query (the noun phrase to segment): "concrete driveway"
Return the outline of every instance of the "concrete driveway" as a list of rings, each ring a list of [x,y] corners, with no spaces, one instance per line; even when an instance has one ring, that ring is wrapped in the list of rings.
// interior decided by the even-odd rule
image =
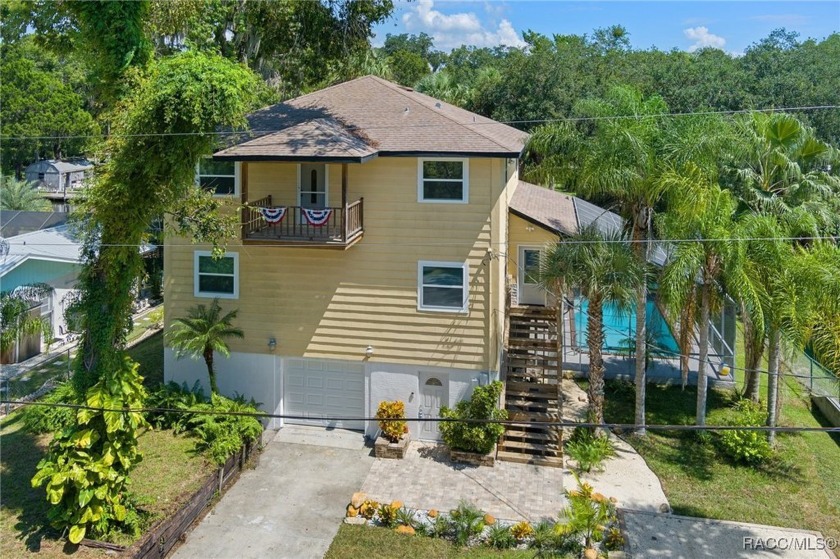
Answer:
[[[370,449],[365,447],[361,433],[337,430],[332,432],[287,426],[273,438],[262,454],[257,469],[245,471],[236,483],[187,538],[187,542],[172,555],[175,559],[286,558],[322,558],[338,530],[350,497],[361,486],[373,463]]]

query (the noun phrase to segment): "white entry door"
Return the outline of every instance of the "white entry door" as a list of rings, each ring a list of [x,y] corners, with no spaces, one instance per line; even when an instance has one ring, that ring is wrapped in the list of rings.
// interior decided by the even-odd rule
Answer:
[[[327,189],[327,170],[325,164],[300,164],[300,170],[299,193],[299,204],[302,208],[317,209],[321,209],[327,207],[328,194]]]
[[[519,246],[518,269],[518,303],[524,305],[536,305],[545,306],[546,302],[546,294],[543,288],[539,284],[540,261],[543,250],[538,247]]]
[[[446,387],[439,377],[428,377],[421,387],[421,393],[420,412],[423,418],[439,418],[441,406],[446,402]],[[439,422],[424,421],[421,425],[420,432],[420,439],[435,440],[440,438]]]
[[[303,417],[300,419],[289,419],[287,423],[310,424],[358,430],[364,430],[364,422],[353,418],[363,418],[365,413],[364,368],[359,364],[336,361],[308,359],[289,359],[285,374],[283,400],[286,414]]]

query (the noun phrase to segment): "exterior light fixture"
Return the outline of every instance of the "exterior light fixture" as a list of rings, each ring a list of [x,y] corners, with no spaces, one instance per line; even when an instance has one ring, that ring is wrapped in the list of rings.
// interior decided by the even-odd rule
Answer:
[[[374,353],[374,349],[372,345],[368,345],[365,350],[365,356],[368,358],[372,357]]]
[[[276,338],[272,337],[271,336],[268,340],[268,347],[271,352],[275,351],[277,344]]]

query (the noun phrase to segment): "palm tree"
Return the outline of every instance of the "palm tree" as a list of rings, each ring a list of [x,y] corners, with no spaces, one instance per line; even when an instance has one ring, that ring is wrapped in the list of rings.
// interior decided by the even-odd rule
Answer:
[[[51,211],[51,205],[49,201],[41,197],[34,184],[23,180],[19,180],[11,176],[4,176],[0,182],[0,209],[8,210],[29,211]]]
[[[782,216],[800,209],[814,218],[822,231],[835,230],[840,226],[840,204],[836,195],[840,192],[840,177],[836,173],[839,152],[829,144],[816,138],[815,131],[790,114],[753,112],[737,120],[738,141],[733,144],[736,148],[731,165],[729,178],[732,188],[744,204],[752,210]]]
[[[705,425],[707,388],[707,368],[709,344],[709,324],[712,311],[721,306],[725,293],[736,294],[751,309],[760,309],[761,289],[748,272],[743,244],[739,239],[735,220],[737,203],[730,191],[719,188],[698,166],[688,166],[683,172],[666,174],[663,179],[675,193],[668,212],[659,220],[660,227],[666,237],[687,242],[676,242],[670,250],[669,259],[660,278],[660,289],[670,301],[687,301],[692,290],[699,289],[699,320],[697,324],[699,348],[698,391],[696,421],[697,425]],[[756,314],[756,319],[760,321],[762,315]]]
[[[33,307],[53,292],[53,288],[46,284],[38,283],[20,286],[13,291],[0,293],[0,354],[6,354],[21,338],[34,335],[43,336],[51,342],[53,332],[50,324],[40,316],[33,316],[30,312]]]
[[[602,352],[604,343],[603,304],[612,304],[625,309],[632,306],[637,295],[639,285],[646,282],[646,266],[635,257],[627,239],[619,232],[604,235],[596,226],[589,226],[576,235],[565,240],[561,240],[549,247],[541,264],[540,281],[549,289],[561,285],[567,287],[578,287],[588,302],[587,341],[589,356],[589,380],[588,399],[594,422],[603,423],[604,393],[604,365]],[[562,299],[564,291],[556,294],[558,299]]]
[[[218,298],[214,298],[208,309],[203,303],[188,309],[188,317],[175,318],[173,327],[168,336],[169,341],[179,359],[186,355],[194,359],[203,358],[207,367],[211,390],[212,394],[219,394],[214,367],[214,352],[217,351],[226,357],[230,357],[230,350],[226,342],[226,338],[236,338],[241,339],[245,336],[241,329],[232,325],[233,320],[237,317],[238,310],[233,310],[222,316]]]

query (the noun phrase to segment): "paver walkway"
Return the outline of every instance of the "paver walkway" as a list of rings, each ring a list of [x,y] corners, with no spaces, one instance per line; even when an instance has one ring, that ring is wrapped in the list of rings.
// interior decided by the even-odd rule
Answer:
[[[361,489],[371,498],[381,502],[401,500],[408,508],[448,510],[456,508],[462,499],[500,519],[537,521],[544,517],[556,517],[565,502],[563,495],[563,469],[551,468],[497,461],[494,467],[475,467],[452,464],[447,458],[448,452],[444,447],[430,443],[412,442],[404,460],[376,459]]]

